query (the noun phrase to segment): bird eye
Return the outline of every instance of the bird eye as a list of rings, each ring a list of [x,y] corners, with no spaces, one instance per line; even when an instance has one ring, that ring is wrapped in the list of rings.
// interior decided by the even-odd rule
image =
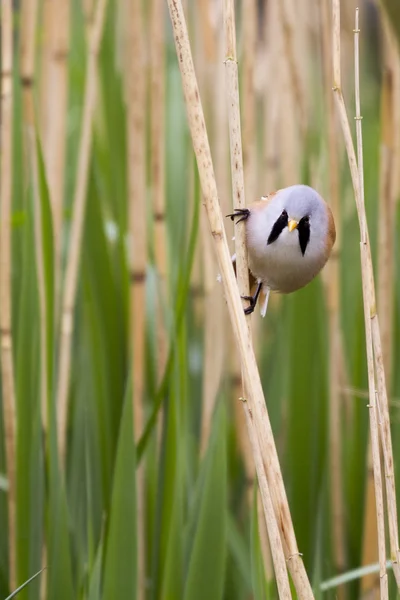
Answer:
[[[284,209],[281,214],[282,217],[287,218],[288,216],[287,211]]]

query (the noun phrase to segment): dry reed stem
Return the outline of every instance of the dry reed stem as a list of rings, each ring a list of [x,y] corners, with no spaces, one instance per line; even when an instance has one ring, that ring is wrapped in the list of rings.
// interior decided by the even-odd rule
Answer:
[[[391,366],[393,334],[393,316],[394,256],[395,208],[398,176],[396,158],[397,158],[399,133],[396,129],[399,125],[400,109],[398,105],[399,97],[399,53],[385,11],[381,10],[383,33],[383,68],[381,102],[381,132],[380,157],[379,222],[378,265],[378,307],[386,378],[390,385],[391,379]]]
[[[223,12],[225,35],[225,91],[228,121],[230,152],[231,182],[231,193],[233,200],[233,209],[246,208],[245,195],[240,117],[239,96],[238,66],[236,52],[236,38],[234,4],[229,0],[224,0],[224,8]],[[234,235],[236,259],[236,272],[238,288],[241,296],[248,296],[250,292],[249,285],[247,252],[245,230],[245,226],[234,226]],[[233,379],[236,396],[243,394],[243,374],[240,378],[240,371],[235,370]],[[251,336],[250,319],[246,319],[250,337]],[[240,365],[235,360],[233,365],[239,369]],[[243,428],[239,428],[240,436],[244,434]],[[250,470],[254,477],[254,467]],[[242,306],[246,306],[245,300]]]
[[[257,42],[257,5],[256,0],[245,0],[242,5],[243,41],[243,83],[242,87],[243,109],[242,113],[243,125],[243,156],[245,180],[245,189],[246,195],[252,201],[256,200],[257,163],[256,158],[256,105],[254,77]]]
[[[328,128],[329,201],[335,220],[337,231],[336,248],[329,264],[327,283],[327,304],[329,315],[329,337],[330,341],[329,358],[329,386],[330,390],[329,411],[330,436],[329,440],[332,507],[331,509],[333,554],[337,571],[341,572],[345,566],[345,556],[343,490],[341,455],[342,442],[341,437],[341,399],[339,387],[340,383],[340,357],[341,347],[339,314],[340,308],[339,269],[340,239],[340,226],[339,182],[334,99],[329,87],[332,80],[332,48],[329,40],[331,28],[328,3],[324,1],[321,5],[324,84],[326,95],[326,103]]]
[[[380,569],[381,593],[381,598],[387,598],[388,594],[386,566],[383,496],[379,451],[379,439],[375,393],[374,352],[372,337],[372,320],[376,312],[375,307],[373,274],[364,202],[362,139],[359,86],[358,23],[358,8],[356,12],[355,43],[356,124],[358,158],[358,165],[355,153],[341,87],[340,58],[340,0],[333,0],[332,4],[333,12],[333,56],[334,90],[346,147],[352,179],[360,227],[361,266],[363,291],[369,392],[369,407],[371,442],[374,472],[375,494],[378,532],[378,545]]]
[[[373,336],[371,320],[372,310],[375,310],[375,300],[373,290],[374,284],[364,199],[362,130],[360,108],[359,61],[359,11],[356,7],[355,18],[354,41],[355,63],[355,90],[356,118],[357,156],[359,195],[360,206],[363,210],[362,221],[364,225],[364,237],[361,241],[361,256],[362,278],[365,325],[367,349],[367,357],[369,392],[369,407],[371,439],[371,450],[374,473],[378,542],[378,549],[380,568],[380,585],[381,599],[388,599],[388,586],[386,566],[385,525],[383,491],[380,458],[378,422],[378,412],[375,387]]]
[[[208,234],[208,226],[206,213],[200,212],[200,239],[195,251],[195,262],[192,279],[191,288],[194,310],[197,318],[203,318],[204,328],[204,365],[202,377],[202,410],[200,440],[200,455],[203,456],[207,448],[211,430],[212,418],[223,369],[223,347],[224,313],[216,279],[217,271],[214,248]],[[214,114],[214,104],[212,100],[214,92],[213,81],[217,67],[216,62],[216,41],[212,25],[209,0],[207,0],[192,8],[192,21],[200,24],[195,36],[195,59],[199,80],[199,85],[202,89],[205,100],[205,106],[210,118],[216,121]],[[193,214],[195,197],[192,193],[190,206]],[[221,101],[224,94],[221,90]]]
[[[231,176],[231,195],[233,199],[233,208],[242,208],[246,207],[243,166],[242,145],[240,121],[238,67],[236,53],[236,42],[234,4],[229,0],[225,0],[223,14],[225,30],[225,96],[227,100],[225,106],[225,113],[227,108],[229,132]],[[234,226],[234,233],[236,260],[236,267],[238,286],[241,295],[250,295],[245,230],[243,226]],[[235,401],[234,409],[237,434],[244,460],[244,464],[247,478],[250,484],[254,481],[255,468],[249,435],[249,430],[243,419],[243,408]],[[243,395],[243,379],[241,375],[240,364],[234,351],[232,358],[232,375],[231,380],[234,400]],[[251,336],[250,323],[250,318],[247,322]],[[252,496],[250,486],[249,495],[250,501]],[[228,213],[232,208],[232,204],[230,204]],[[248,66],[244,69],[249,71]]]
[[[56,294],[56,306],[58,307],[61,279],[62,237],[63,207],[65,172],[66,139],[68,92],[68,67],[70,4],[69,0],[59,0],[55,2],[51,0],[45,3],[49,14],[45,26],[48,42],[46,47],[45,66],[45,76],[42,88],[42,113],[43,151],[52,210],[54,239]]]
[[[165,277],[167,269],[166,260],[167,253],[166,240],[165,211],[165,103],[164,56],[164,29],[163,10],[164,4],[162,0],[152,0],[150,18],[150,81],[151,89],[150,99],[151,121],[151,175],[154,223],[155,255],[157,268],[161,277]]]
[[[232,188],[233,208],[242,209],[246,207],[245,196],[240,116],[239,99],[238,65],[236,54],[236,45],[235,22],[234,5],[232,0],[224,0],[225,43],[226,55],[225,65],[226,73],[226,92],[228,111]],[[240,227],[235,226],[235,236],[236,270],[238,286],[241,296],[249,295],[249,280],[245,227],[242,223]],[[246,300],[242,305],[246,307]],[[247,321],[250,326],[250,320]]]
[[[215,61],[217,44],[211,24],[210,15],[210,5],[213,0],[206,0],[199,3],[197,7],[199,15],[199,21],[203,44],[204,52],[204,57],[207,63],[212,63]]]
[[[29,129],[33,128],[34,122],[34,100],[33,96],[35,65],[35,38],[38,0],[22,0],[21,7],[20,57],[20,71],[22,90],[23,111],[24,133],[28,133]],[[25,145],[25,160],[27,160],[29,149],[29,138],[28,136]]]
[[[255,464],[258,475],[258,482],[267,528],[274,565],[276,580],[280,599],[287,599],[291,600],[292,596],[289,583],[286,563],[284,557],[284,552],[281,538],[275,515],[268,483],[263,464],[263,460],[257,438],[257,433],[254,426],[253,417],[251,410],[244,399],[243,403],[245,416]]]
[[[90,154],[92,139],[92,125],[96,99],[96,88],[97,76],[96,72],[97,58],[101,41],[107,0],[98,0],[88,42],[87,57],[87,69],[83,105],[81,136],[79,145],[78,162],[71,223],[71,228],[62,303],[61,337],[58,370],[57,407],[57,420],[58,448],[61,462],[64,463],[66,450],[68,403],[71,363],[71,349],[74,326],[74,311],[79,270],[82,237],[85,215]]]
[[[270,0],[267,4],[265,12],[264,52],[261,58],[262,67],[257,68],[264,68],[263,62],[267,62],[269,77],[265,78],[266,82],[263,92],[265,125],[264,130],[264,157],[263,165],[264,179],[261,183],[265,186],[264,191],[265,195],[277,189],[281,157],[279,153],[279,121],[280,103],[282,99],[282,82],[283,72],[279,68],[282,45],[281,24],[280,24],[278,0]]]
[[[219,266],[232,325],[240,355],[248,398],[249,407],[252,412],[265,470],[270,488],[273,492],[273,503],[284,545],[288,564],[300,599],[312,599],[313,595],[297,546],[277,454],[251,340],[235,278],[225,233],[222,215],[218,200],[218,195],[202,107],[191,54],[186,24],[181,0],[168,0],[168,3],[181,75],[190,131],[198,166],[205,207],[207,211],[210,227],[215,243]]]
[[[200,246],[202,255],[203,284],[201,288],[204,294],[204,360],[202,394],[202,414],[200,440],[200,453],[202,457],[207,449],[212,426],[212,418],[223,372],[225,349],[224,337],[226,329],[226,312],[224,308],[224,302],[216,276],[218,271],[213,243],[208,233],[208,225],[206,213],[202,211],[200,215],[201,237],[201,242]],[[211,120],[217,125],[218,119],[216,112],[220,109],[214,103],[215,83],[219,82],[217,86],[221,95],[220,104],[226,115],[226,108],[224,102],[223,76],[218,76],[223,67],[223,58],[217,61],[216,51],[217,47],[216,35],[212,25],[210,11],[210,1],[200,3],[197,7],[201,29],[196,41],[196,65],[198,65],[199,85],[204,90],[203,97],[208,108]],[[226,122],[222,121],[222,141],[225,145],[225,159],[227,156],[227,137]],[[212,141],[213,150],[219,141],[217,132]],[[219,166],[227,173],[228,161]],[[229,195],[225,188],[225,195]],[[223,41],[222,35],[219,41]]]
[[[367,253],[366,272],[370,288],[370,303],[369,308],[372,333],[373,354],[378,392],[376,406],[377,417],[380,431],[386,478],[386,488],[388,519],[391,556],[393,563],[393,570],[399,590],[400,588],[400,555],[398,533],[398,524],[392,448],[388,402],[379,321],[376,306],[373,271],[371,253],[369,244],[364,199],[362,151],[362,133],[360,109],[359,70],[359,11],[357,7],[355,25],[355,76],[356,86],[355,90],[356,104],[356,123],[359,178],[360,182],[361,204],[363,208],[367,242],[363,251]]]
[[[383,39],[384,47],[384,68],[382,80],[381,103],[381,127],[379,213],[378,274],[378,306],[382,338],[382,348],[384,359],[385,371],[389,382],[391,379],[392,329],[393,313],[393,272],[394,212],[395,204],[394,181],[394,115],[398,110],[394,103],[394,91],[395,69],[394,58],[390,42],[390,32],[383,10],[382,14],[385,35]],[[368,477],[366,489],[366,508],[364,520],[363,564],[369,564],[376,559],[375,549],[377,545],[376,540],[377,535],[376,520],[374,513],[374,496],[371,449],[369,446],[368,451]],[[372,574],[362,578],[362,590],[366,592],[377,588],[379,584],[379,578]]]
[[[168,297],[167,286],[167,243],[165,197],[165,112],[164,47],[164,25],[163,12],[164,4],[163,0],[152,0],[150,14],[150,106],[151,138],[150,159],[152,202],[154,225],[155,262],[160,280],[161,292],[164,297]],[[167,341],[166,326],[163,315],[161,298],[159,297],[157,315],[157,338],[158,354],[157,361],[159,377],[164,371],[167,355]]]
[[[146,225],[146,102],[145,29],[141,0],[133,0],[128,7],[127,52],[126,58],[127,72],[127,117],[128,139],[128,212],[131,249],[130,260],[130,333],[133,386],[133,408],[135,440],[139,439],[143,431],[144,371],[145,347],[147,238]],[[139,467],[137,475],[138,576],[137,581],[137,595],[140,600],[145,598],[145,499],[144,464]],[[158,177],[162,176],[160,169],[160,154],[164,149],[153,145],[151,149],[157,153],[152,155],[152,168],[158,169]],[[163,191],[160,187],[160,181],[156,181],[159,197],[154,210],[160,210],[160,216],[164,216],[164,207],[162,201]],[[163,124],[162,118],[159,123],[153,123],[159,132]],[[159,30],[157,44],[162,43],[161,31]],[[152,92],[154,92],[154,83],[152,75]],[[162,66],[162,62],[157,68],[158,73]],[[154,145],[154,130],[151,138]],[[158,30],[163,26],[157,23]],[[155,117],[153,109],[151,117]]]
[[[4,0],[2,6],[1,35],[1,120],[0,195],[1,199],[0,208],[0,331],[3,416],[8,487],[7,499],[8,523],[9,586],[11,590],[15,589],[17,581],[16,572],[16,451],[15,440],[16,422],[12,330],[12,318],[11,241],[12,183],[12,156],[13,88],[13,17],[12,0]]]
[[[235,16],[233,0],[224,0],[224,13],[226,48],[226,91],[228,103],[228,115],[231,165],[232,193],[234,208],[242,208],[246,207],[244,180],[240,116],[238,68],[236,49]],[[253,454],[265,516],[278,590],[280,598],[291,598],[290,587],[284,553],[281,539],[277,542],[276,537],[279,533],[277,522],[270,495],[264,467],[256,431],[252,426],[252,414],[247,403],[243,403],[246,415],[247,427]],[[245,229],[243,223],[242,226],[235,226],[236,273],[238,286],[241,296],[250,295],[249,284],[247,251]],[[248,331],[251,344],[251,320],[247,319]],[[247,390],[242,372],[243,389]]]
[[[299,67],[294,44],[295,34],[295,25],[293,22],[293,8],[288,6],[288,0],[279,0],[280,17],[282,22],[284,39],[284,50],[288,64],[294,104],[298,114],[298,121],[302,139],[304,142],[307,132],[307,113],[305,96],[299,72]]]

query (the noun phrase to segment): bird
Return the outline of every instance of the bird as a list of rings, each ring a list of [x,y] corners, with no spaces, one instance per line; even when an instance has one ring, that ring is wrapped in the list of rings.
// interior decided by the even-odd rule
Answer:
[[[257,285],[254,295],[244,297],[250,304],[245,309],[245,314],[251,314],[254,310],[261,292],[265,294],[265,301],[260,313],[265,316],[270,292],[291,293],[307,285],[317,276],[328,260],[336,239],[335,223],[331,209],[318,192],[308,185],[296,184],[271,193],[243,209],[235,209],[233,213],[225,215],[233,220],[237,218],[236,224],[244,221],[246,229],[246,243],[248,254],[250,282]]]

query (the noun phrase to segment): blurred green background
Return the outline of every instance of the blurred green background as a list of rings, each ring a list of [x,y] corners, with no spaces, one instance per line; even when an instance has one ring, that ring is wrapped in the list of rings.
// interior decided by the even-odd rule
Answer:
[[[87,53],[94,4],[64,0],[49,19],[49,0],[14,2],[12,249],[12,330],[16,408],[16,527],[14,545],[8,538],[6,446],[0,442],[0,599],[46,565],[46,570],[17,596],[22,599],[258,600],[278,597],[244,426],[237,360],[203,208],[167,7],[163,1],[108,0],[95,75],[97,89],[90,146],[72,342],[65,458],[58,452],[56,403],[62,333],[60,307],[69,255],[88,62]],[[272,297],[266,320],[253,316],[258,361],[299,547],[317,598],[379,598],[379,575],[323,591],[320,584],[335,576],[377,561],[373,498],[369,485],[367,383],[357,216],[339,123],[333,118],[333,135],[329,139],[330,41],[324,33],[324,0],[291,3],[243,1],[236,4],[246,191],[248,203],[276,188],[300,182],[315,186],[331,203],[332,177],[337,176],[339,203],[334,208],[339,237],[336,253],[321,276],[306,288],[288,297]],[[378,2],[361,1],[361,80],[366,201],[379,300],[391,309],[380,317],[387,324],[387,369],[397,483],[400,479],[398,453],[400,380],[398,375],[400,298],[397,238],[399,149],[400,63],[396,39]],[[231,209],[228,136],[225,93],[222,1],[187,1],[185,9],[223,209]],[[61,200],[62,234],[55,228],[53,188],[49,183],[49,158],[55,149],[45,136],[49,106],[58,102],[60,80],[46,80],[46,56],[55,59],[56,35],[67,37],[65,131],[57,143],[66,145]],[[353,2],[344,5],[342,19],[343,89],[351,120],[353,116]],[[33,86],[21,82],[24,11],[33,13]],[[386,279],[380,271],[388,237],[392,245],[393,264]],[[14,547],[16,576],[10,587],[9,549]],[[142,194],[128,178],[144,169]],[[131,102],[141,110],[139,121],[129,116]],[[147,230],[147,239],[138,251],[140,227]],[[142,92],[134,71],[136,62],[143,75]],[[396,598],[394,579],[389,570],[390,598]],[[32,92],[33,114],[23,96]],[[335,174],[329,161],[333,150],[337,160]],[[390,217],[386,226],[382,213],[388,205]],[[332,442],[334,417],[339,437]],[[336,480],[332,471],[332,453],[336,458]],[[0,417],[0,440],[4,440],[4,424]],[[28,129],[38,142],[27,143]],[[140,221],[132,235],[134,215]],[[332,414],[332,393],[338,398]]]

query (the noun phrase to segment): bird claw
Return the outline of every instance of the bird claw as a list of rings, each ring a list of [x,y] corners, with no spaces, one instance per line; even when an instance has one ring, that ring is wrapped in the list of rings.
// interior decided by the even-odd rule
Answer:
[[[261,290],[262,285],[263,284],[259,283],[257,289],[257,290],[254,296],[248,295],[250,296],[241,296],[242,299],[247,301],[249,302],[249,306],[244,309],[245,316],[253,313],[256,306],[259,295]]]
[[[254,311],[256,305],[256,301],[254,297],[252,296],[241,296],[242,299],[247,301],[249,302],[249,306],[244,309],[244,313],[247,315],[252,314]]]
[[[240,217],[235,223],[236,225],[241,222],[247,220],[250,215],[250,213],[249,209],[245,208],[246,209],[234,209],[234,213],[233,213],[226,215],[226,217],[230,217],[233,222],[235,218],[236,217]]]

